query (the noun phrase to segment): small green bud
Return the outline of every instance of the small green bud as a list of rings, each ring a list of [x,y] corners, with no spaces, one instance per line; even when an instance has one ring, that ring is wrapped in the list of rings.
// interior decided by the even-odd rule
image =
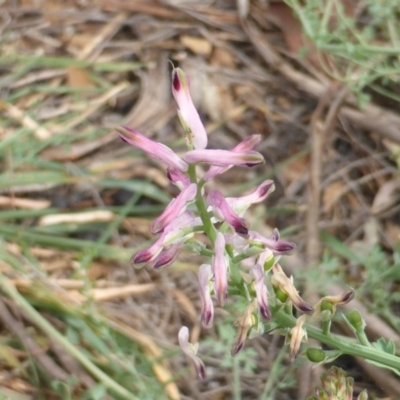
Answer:
[[[323,311],[330,311],[333,315],[335,312],[335,307],[331,302],[327,300],[323,300],[321,303],[320,310]]]
[[[324,322],[329,321],[331,320],[333,315],[331,311],[327,310],[325,310],[321,312],[319,316],[319,319]]]
[[[357,400],[368,400],[368,394],[366,389],[364,389],[359,395],[357,398]]]
[[[274,266],[275,262],[275,257],[271,254],[270,258],[267,259],[264,263],[263,268],[265,272],[268,272]]]
[[[282,303],[286,303],[286,300],[287,302],[289,296],[284,292],[281,289],[277,288],[276,288],[275,292],[276,298],[282,302]]]
[[[325,360],[326,356],[324,351],[320,349],[314,348],[308,348],[306,354],[308,359],[313,362],[317,363],[322,362]]]
[[[357,310],[353,310],[348,313],[347,313],[346,317],[349,323],[354,327],[356,331],[360,330],[364,330],[365,326],[366,326],[365,322],[362,317],[359,311]]]

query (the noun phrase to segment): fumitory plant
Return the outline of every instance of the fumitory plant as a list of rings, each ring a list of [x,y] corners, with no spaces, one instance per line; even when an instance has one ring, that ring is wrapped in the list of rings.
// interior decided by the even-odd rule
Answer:
[[[200,318],[205,329],[213,324],[215,307],[224,307],[229,296],[241,296],[246,300],[247,306],[243,314],[237,316],[237,334],[231,351],[233,356],[241,350],[247,338],[274,331],[284,334],[289,345],[290,361],[294,360],[303,342],[312,337],[331,350],[310,347],[304,352],[310,360],[319,363],[329,362],[343,354],[356,355],[382,367],[389,368],[398,373],[400,369],[400,358],[395,355],[394,343],[381,339],[375,343],[370,343],[364,331],[366,325],[358,311],[352,311],[342,318],[354,333],[355,339],[332,334],[330,327],[338,306],[348,302],[355,296],[352,290],[337,296],[326,296],[313,306],[302,299],[291,277],[287,276],[279,263],[282,256],[292,253],[296,249],[294,244],[281,238],[276,228],[270,238],[252,230],[244,218],[245,211],[253,204],[262,202],[274,189],[274,182],[267,179],[250,193],[241,197],[226,197],[217,189],[209,189],[208,184],[215,177],[234,167],[253,167],[264,162],[263,156],[254,150],[262,139],[260,135],[253,134],[230,150],[207,149],[207,134],[191,98],[188,77],[179,67],[172,70],[172,92],[178,106],[178,113],[185,135],[187,151],[180,156],[163,144],[151,140],[128,126],[123,126],[116,128],[122,140],[165,163],[167,177],[180,191],[161,215],[152,222],[151,231],[157,237],[151,246],[134,254],[131,261],[135,265],[150,264],[156,269],[169,266],[175,261],[180,252],[184,250],[203,256],[204,262],[198,269],[198,284],[201,303]],[[181,348],[193,363],[200,378],[205,379],[205,367],[197,353],[197,344],[190,343],[188,326],[180,329],[178,337]],[[195,167],[199,164],[207,164],[210,168],[203,174]],[[306,321],[311,318],[320,323],[321,329]]]

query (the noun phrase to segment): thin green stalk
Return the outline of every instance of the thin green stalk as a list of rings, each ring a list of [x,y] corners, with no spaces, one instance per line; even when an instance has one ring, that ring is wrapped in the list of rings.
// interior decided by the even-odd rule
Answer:
[[[400,357],[381,351],[371,346],[365,346],[355,343],[354,340],[333,334],[326,336],[322,330],[310,325],[305,325],[308,336],[319,341],[320,342],[331,347],[331,348],[339,350],[346,354],[356,356],[382,364],[388,367],[391,367],[400,371]],[[281,311],[273,311],[274,319],[281,327],[294,327],[296,320],[293,316],[288,315]]]
[[[0,285],[2,289],[8,296],[14,300],[16,304],[27,313],[31,319],[42,331],[61,345],[66,351],[83,365],[87,370],[90,373],[101,382],[111,391],[128,400],[137,400],[139,399],[112,379],[95,365],[59,332],[45,319],[31,305],[16,289],[9,284],[3,274],[0,274]]]
[[[189,165],[188,173],[190,177],[191,182],[197,184],[197,191],[195,203],[197,208],[204,227],[204,231],[213,244],[215,243],[216,237],[216,230],[210,219],[208,214],[206,205],[204,201],[203,196],[201,192],[203,186],[201,183],[197,182],[197,178],[196,174],[195,165],[191,164],[193,165]]]
[[[328,336],[330,335],[331,321],[332,320],[327,320],[329,321],[323,321],[322,324],[322,330],[324,335]]]

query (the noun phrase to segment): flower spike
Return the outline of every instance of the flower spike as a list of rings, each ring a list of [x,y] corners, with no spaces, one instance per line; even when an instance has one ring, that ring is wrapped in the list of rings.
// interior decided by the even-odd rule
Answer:
[[[197,111],[192,101],[189,88],[189,79],[183,70],[179,68],[174,68],[172,72],[172,93],[178,105],[178,114],[185,128],[189,129],[189,143],[192,144],[195,149],[202,149],[206,148],[208,139],[206,131]]]

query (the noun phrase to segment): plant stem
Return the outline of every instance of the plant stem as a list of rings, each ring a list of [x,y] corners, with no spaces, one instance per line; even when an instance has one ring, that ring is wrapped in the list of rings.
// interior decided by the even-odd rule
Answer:
[[[320,342],[331,347],[331,348],[339,350],[346,354],[362,357],[362,358],[380,363],[388,367],[391,367],[400,371],[400,357],[381,351],[371,346],[365,346],[355,343],[354,340],[337,335],[330,334],[329,336],[325,335],[323,331],[310,325],[305,325],[308,336],[319,341]],[[290,328],[294,326],[297,319],[281,311],[272,309],[273,313],[273,318],[282,328]]]
[[[8,296],[14,300],[16,304],[27,313],[31,319],[43,332],[56,341],[71,355],[76,359],[97,379],[101,382],[111,391],[128,400],[138,400],[136,396],[120,385],[101,370],[94,364],[59,332],[45,319],[31,305],[13,286],[9,284],[3,274],[0,274],[0,284],[1,288]]]
[[[209,217],[205,203],[201,192],[203,185],[202,183],[197,181],[196,171],[194,164],[189,165],[188,173],[190,177],[191,182],[197,184],[197,191],[195,203],[197,208],[204,227],[204,231],[214,245],[216,238],[216,230]]]

